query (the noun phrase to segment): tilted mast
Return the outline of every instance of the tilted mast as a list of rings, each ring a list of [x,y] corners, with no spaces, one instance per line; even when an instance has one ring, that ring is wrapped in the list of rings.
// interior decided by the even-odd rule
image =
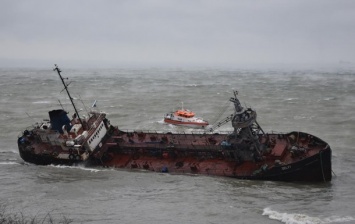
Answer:
[[[77,116],[79,120],[80,124],[84,124],[83,123],[80,117],[75,105],[73,101],[73,99],[70,94],[68,88],[67,88],[69,84],[68,85],[64,82],[64,78],[62,77],[60,73],[61,73],[61,71],[58,67],[56,63],[55,65],[55,68],[53,70],[55,71],[56,70],[63,84],[65,89],[72,104]]]

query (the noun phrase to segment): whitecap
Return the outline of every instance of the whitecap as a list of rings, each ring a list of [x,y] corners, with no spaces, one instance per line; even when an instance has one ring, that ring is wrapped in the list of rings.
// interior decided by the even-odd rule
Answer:
[[[31,103],[35,104],[48,104],[51,102],[49,101],[36,101]]]
[[[333,97],[327,97],[322,100],[326,101],[335,100],[337,98]]]
[[[157,123],[162,124],[167,124],[163,121],[165,120],[163,119],[156,121]]]
[[[343,217],[333,216],[326,218],[321,219],[321,218],[309,216],[305,214],[293,213],[284,213],[273,210],[269,208],[264,208],[263,210],[263,214],[261,215],[269,216],[270,219],[277,220],[282,222],[286,224],[319,224],[338,223],[342,223],[351,222],[355,220],[355,218],[354,218],[350,216]]]
[[[293,117],[295,120],[300,120],[305,119],[308,117],[304,116],[297,115]]]
[[[350,222],[348,223],[355,221],[355,218],[354,218],[350,216],[342,217],[333,216],[331,217],[323,219],[325,220],[325,223],[346,223]]]
[[[19,163],[15,162],[0,162],[0,165],[19,165]]]
[[[270,216],[269,217],[270,219],[277,220],[287,224],[321,224],[322,222],[322,220],[316,217],[311,217],[304,214],[301,214],[283,213],[272,210],[269,208],[265,208],[262,215]]]
[[[288,98],[283,100],[287,101],[291,101],[299,99],[297,98]]]
[[[88,168],[80,166],[74,166],[58,165],[54,165],[53,164],[49,165],[49,166],[57,168],[66,169],[78,169],[86,171],[95,172],[99,172],[104,170],[102,170],[92,168]]]

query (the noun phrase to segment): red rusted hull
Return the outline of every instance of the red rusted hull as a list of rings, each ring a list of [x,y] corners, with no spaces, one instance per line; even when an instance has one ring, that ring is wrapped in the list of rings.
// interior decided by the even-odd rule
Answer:
[[[222,159],[199,159],[190,157],[190,158],[179,159],[169,158],[159,158],[148,156],[133,156],[121,154],[110,155],[112,160],[101,164],[105,166],[117,168],[123,168],[131,170],[148,170],[154,172],[165,172],[181,174],[196,174],[231,177],[241,179],[262,180],[285,181],[307,181],[311,182],[318,181],[331,181],[332,178],[330,161],[331,157],[331,149],[322,151],[322,156],[318,154],[295,163],[284,166],[273,167],[273,168],[256,173],[254,172],[260,169],[262,163],[247,162],[240,164]]]
[[[229,134],[182,134],[142,132],[121,132],[116,128],[102,148],[95,153],[89,163],[93,166],[99,166],[138,170],[147,170],[155,172],[165,172],[181,174],[193,174],[210,175],[232,177],[242,179],[289,181],[328,181],[332,180],[331,169],[331,150],[328,144],[316,137],[305,133],[295,132],[287,134],[281,134],[260,135],[260,140],[265,146],[265,153],[258,157],[251,157],[247,154],[244,158],[233,149],[224,147],[222,143],[228,138]],[[40,165],[56,164],[63,165],[71,165],[78,162],[74,160],[63,160],[56,158],[49,154],[39,154],[26,150],[19,144],[20,155],[25,161]],[[308,150],[298,154],[292,153],[291,145],[297,145]],[[292,143],[294,135],[299,138]],[[266,138],[272,139],[266,144]],[[47,147],[47,151],[52,150]]]

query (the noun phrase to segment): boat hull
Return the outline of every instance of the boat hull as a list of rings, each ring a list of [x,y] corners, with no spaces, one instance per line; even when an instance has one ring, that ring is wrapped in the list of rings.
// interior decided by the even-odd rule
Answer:
[[[213,149],[214,156],[210,157],[206,156],[205,154],[210,146],[206,146],[192,154],[184,152],[181,156],[177,156],[175,147],[169,148],[162,142],[156,142],[143,149],[140,145],[135,149],[137,143],[132,142],[125,146],[115,142],[116,134],[114,139],[108,139],[111,147],[101,155],[93,155],[89,161],[85,161],[85,166],[98,166],[120,168],[131,170],[146,170],[154,172],[166,172],[180,174],[194,174],[220,176],[242,179],[259,180],[284,181],[328,182],[332,180],[331,161],[331,150],[328,144],[317,152],[308,155],[304,155],[298,159],[281,165],[273,165],[276,157],[268,158],[262,161],[251,161],[237,162],[222,156],[223,152]],[[79,161],[56,158],[49,154],[36,154],[19,144],[19,150],[21,158],[27,162],[39,165],[47,165],[51,164],[60,165],[71,165],[79,163]],[[204,135],[194,135],[195,140],[201,138]],[[214,135],[217,137],[224,138],[224,135]],[[272,165],[267,168],[266,164]],[[177,136],[172,135],[172,137],[177,138]],[[185,151],[180,148],[180,152]],[[126,133],[124,135],[132,135]],[[190,135],[184,135],[185,137]],[[285,158],[289,156],[285,155]]]
[[[174,125],[187,127],[194,128],[204,128],[208,126],[209,124],[206,122],[192,122],[184,121],[180,121],[169,119],[164,119],[164,122],[169,124],[173,124]]]
[[[24,146],[19,144],[18,146],[19,148],[19,153],[21,158],[26,162],[38,165],[73,165],[78,163],[78,161],[65,159],[61,159],[53,156],[50,154],[47,155],[43,154],[36,154],[31,151],[27,150]]]
[[[317,154],[307,158],[295,163],[283,166],[275,167],[264,173],[257,176],[243,177],[238,178],[245,179],[271,180],[273,181],[295,181],[318,182],[326,182],[331,181],[332,177],[331,164],[331,152],[330,148],[325,150],[324,150]]]
[[[262,163],[251,162],[247,162],[240,164],[222,159],[202,159],[192,158],[176,159],[172,156],[157,158],[146,156],[132,155],[134,156],[120,154],[112,155],[110,160],[103,163],[104,166],[118,168],[123,168],[131,170],[147,170],[155,172],[165,172],[181,174],[195,174],[230,177],[240,179],[259,180],[282,181],[287,181],[326,182],[331,181],[332,177],[331,172],[331,150],[328,148],[314,155],[293,163],[281,166],[276,166],[269,169],[255,169]]]

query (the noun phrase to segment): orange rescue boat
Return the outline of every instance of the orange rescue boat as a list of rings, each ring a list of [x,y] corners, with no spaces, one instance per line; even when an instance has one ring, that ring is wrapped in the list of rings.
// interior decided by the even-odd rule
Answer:
[[[174,112],[172,112],[165,114],[164,118],[164,122],[170,124],[188,127],[195,128],[204,128],[210,124],[205,120],[201,118],[197,117],[195,117],[195,113],[189,110],[183,108],[183,105],[182,108],[177,110]]]

